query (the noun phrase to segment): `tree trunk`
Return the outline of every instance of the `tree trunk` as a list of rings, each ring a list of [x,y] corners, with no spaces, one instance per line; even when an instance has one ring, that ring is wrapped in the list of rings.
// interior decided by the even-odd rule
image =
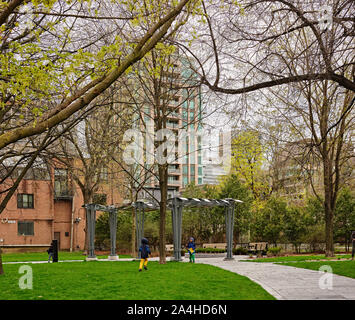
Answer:
[[[159,263],[161,264],[165,264],[166,262],[165,244],[166,230],[166,220],[167,198],[167,187],[168,189],[167,180],[167,165],[159,165],[159,183],[161,196],[160,207],[160,215],[159,238]]]
[[[84,254],[88,255],[89,242],[88,233],[87,235],[88,225],[88,221],[86,213],[85,216],[85,231],[84,229],[85,235],[84,250]],[[85,190],[85,191],[81,192],[83,193],[83,196],[84,204],[89,204],[91,201],[92,196],[89,192]]]
[[[332,202],[332,167],[327,155],[323,157],[323,170],[324,178],[323,176],[324,190],[324,203],[325,225],[325,241],[326,245],[325,254],[328,257],[333,257],[334,255],[333,231],[334,206]],[[325,152],[322,154],[326,154]]]
[[[334,256],[334,252],[333,233],[333,212],[329,206],[325,203],[325,240],[326,244],[325,255],[328,257],[332,257]]]

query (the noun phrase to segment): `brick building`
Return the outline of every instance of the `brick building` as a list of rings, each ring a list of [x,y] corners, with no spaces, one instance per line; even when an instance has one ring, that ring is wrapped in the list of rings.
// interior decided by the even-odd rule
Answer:
[[[38,174],[32,169],[21,182],[15,193],[0,216],[0,246],[2,246],[4,252],[11,251],[42,251],[51,243],[52,239],[58,239],[60,250],[81,250],[84,248],[85,236],[85,209],[82,208],[83,202],[82,192],[78,186],[70,183],[66,169],[60,168],[51,168],[50,173]],[[121,196],[117,190],[113,190],[108,181],[99,186],[98,193],[94,195],[108,203],[117,203],[121,201]]]

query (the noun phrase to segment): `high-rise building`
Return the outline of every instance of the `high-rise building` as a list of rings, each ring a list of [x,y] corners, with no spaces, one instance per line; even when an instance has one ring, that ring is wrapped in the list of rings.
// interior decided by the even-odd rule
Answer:
[[[203,184],[202,150],[200,133],[202,129],[201,89],[197,84],[197,75],[192,71],[190,60],[174,54],[170,69],[162,74],[160,80],[160,89],[155,88],[148,92],[142,87],[150,85],[145,82],[144,84],[132,82],[131,86],[136,88],[135,95],[142,96],[134,101],[129,101],[134,112],[134,127],[139,128],[143,135],[142,148],[144,152],[141,163],[136,166],[145,167],[146,172],[152,171],[156,174],[142,174],[142,170],[137,170],[140,181],[145,178],[144,189],[139,192],[139,198],[149,198],[149,192],[159,199],[159,182],[157,176],[157,159],[149,160],[146,152],[149,148],[146,135],[152,136],[165,127],[172,133],[175,140],[175,150],[169,149],[174,155],[172,161],[168,161],[168,198],[178,195],[181,189],[191,183],[198,185]],[[158,103],[149,96],[157,91],[160,98]],[[154,156],[158,155],[155,151]],[[136,101],[145,101],[140,103]]]

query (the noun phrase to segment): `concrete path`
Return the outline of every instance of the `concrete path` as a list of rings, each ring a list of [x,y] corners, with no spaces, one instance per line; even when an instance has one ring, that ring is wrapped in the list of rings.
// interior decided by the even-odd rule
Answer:
[[[200,259],[196,262],[213,265],[239,274],[247,277],[259,284],[267,291],[279,300],[355,300],[355,279],[332,274],[333,279],[332,290],[328,289],[321,289],[319,285],[319,280],[325,274],[317,271],[269,263],[241,262],[240,259],[246,259],[249,257],[235,256],[235,260],[231,261],[225,261],[220,258],[212,258]]]

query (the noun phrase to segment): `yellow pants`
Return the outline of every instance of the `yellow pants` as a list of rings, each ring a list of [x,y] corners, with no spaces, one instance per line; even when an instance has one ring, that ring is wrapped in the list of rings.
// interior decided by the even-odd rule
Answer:
[[[139,270],[140,269],[142,269],[143,265],[144,262],[144,266],[147,266],[148,260],[146,257],[145,259],[141,259],[140,262]]]

